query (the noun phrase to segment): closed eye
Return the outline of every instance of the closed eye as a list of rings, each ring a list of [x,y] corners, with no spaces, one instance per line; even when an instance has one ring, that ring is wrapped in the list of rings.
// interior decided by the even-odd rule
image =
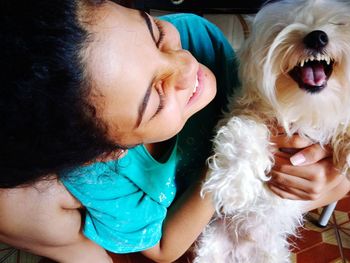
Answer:
[[[348,24],[345,22],[328,22],[331,24],[337,26],[345,26]]]
[[[162,89],[160,88],[155,88],[157,93],[159,97],[159,103],[158,107],[156,111],[152,117],[151,119],[155,117],[164,107],[165,103],[165,97]]]
[[[164,39],[165,34],[163,25],[161,23],[158,19],[154,19],[155,25],[157,26],[159,33],[159,37],[156,44],[158,48],[160,47]]]

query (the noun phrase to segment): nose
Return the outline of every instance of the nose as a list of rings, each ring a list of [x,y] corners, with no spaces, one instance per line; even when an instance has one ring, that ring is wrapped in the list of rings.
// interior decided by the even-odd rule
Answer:
[[[173,53],[173,56],[177,58],[173,60],[174,63],[172,65],[174,71],[173,78],[173,87],[180,90],[183,89],[194,88],[194,82],[195,84],[198,68],[198,64],[197,60],[193,57],[191,53],[185,50],[178,50]]]
[[[306,35],[303,40],[304,43],[307,48],[314,49],[318,50],[323,48],[327,45],[329,41],[328,36],[324,31],[319,30],[315,30]]]

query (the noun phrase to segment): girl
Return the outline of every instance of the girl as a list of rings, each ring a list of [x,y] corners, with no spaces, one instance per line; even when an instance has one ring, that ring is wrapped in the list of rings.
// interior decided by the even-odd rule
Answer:
[[[8,189],[0,190],[0,240],[15,246],[60,262],[111,262],[110,258],[102,247],[116,253],[140,252],[156,262],[171,262],[186,251],[209,221],[213,213],[210,194],[201,199],[199,193],[201,180],[205,172],[205,160],[210,153],[210,139],[223,106],[237,84],[234,53],[220,31],[207,21],[192,15],[174,15],[158,20],[138,11],[125,8],[110,1],[67,0],[53,1],[29,1],[19,4],[12,0],[3,3],[0,10],[2,44],[0,105],[1,109],[1,186]],[[339,198],[349,189],[349,183],[332,166],[331,153],[297,136],[288,141],[283,135],[274,138],[277,147],[302,149],[295,155],[279,152],[271,188],[282,197],[294,199],[317,199],[310,203],[309,209]]]

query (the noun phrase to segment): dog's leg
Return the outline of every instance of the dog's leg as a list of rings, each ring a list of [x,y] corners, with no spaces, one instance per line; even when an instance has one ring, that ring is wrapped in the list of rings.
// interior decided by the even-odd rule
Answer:
[[[204,194],[207,190],[213,193],[216,210],[226,218],[225,224],[216,223],[210,226],[211,230],[207,232],[199,250],[206,252],[206,258],[212,258],[212,263],[216,257],[221,258],[225,254],[225,263],[263,263],[288,262],[289,250],[284,246],[286,234],[294,231],[299,213],[291,216],[293,220],[288,220],[289,213],[284,213],[286,208],[281,199],[270,192],[265,183],[269,179],[266,175],[270,170],[273,164],[273,157],[269,147],[269,130],[262,122],[258,122],[245,116],[231,118],[219,131],[214,141],[215,153],[209,162],[210,170],[208,177],[203,187]],[[218,254],[211,249],[215,240],[224,240],[222,247],[231,251],[222,251]],[[226,234],[232,246],[226,245],[227,239],[221,236]],[[229,217],[230,222],[226,223]],[[289,222],[293,225],[288,226]]]
[[[220,128],[214,140],[214,150],[215,154],[209,159],[209,170],[207,179],[203,186],[203,192],[212,192],[215,206],[218,212],[229,215],[234,213],[239,210],[251,209],[254,204],[267,192],[266,187],[264,182],[270,179],[265,175],[270,171],[273,164],[273,155],[270,151],[269,146],[269,131],[266,125],[250,119],[246,116],[232,117],[226,125]]]
[[[200,237],[197,243],[196,253],[196,257],[193,263],[217,263],[230,262],[228,258],[229,258],[231,253],[233,249],[233,245],[227,234],[227,228],[224,222],[225,219],[215,218],[206,228]]]
[[[242,213],[238,212],[232,219],[231,223],[228,227],[227,233],[229,234],[232,244],[234,244],[232,256],[233,260],[229,262],[271,263],[286,263],[290,262],[290,258],[289,245],[287,241],[287,237],[294,234],[296,227],[300,225],[302,216],[299,202],[280,200],[270,203],[265,199],[266,204],[270,204],[270,206],[265,206],[267,210],[261,209],[262,205],[257,205],[258,209],[254,212]]]

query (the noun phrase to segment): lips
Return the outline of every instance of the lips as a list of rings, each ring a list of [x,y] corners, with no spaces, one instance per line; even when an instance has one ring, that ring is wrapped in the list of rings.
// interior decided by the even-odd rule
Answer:
[[[196,77],[195,87],[194,88],[191,96],[190,99],[193,97],[197,90],[199,84],[198,75]]]
[[[323,90],[327,85],[328,80],[332,73],[334,64],[334,59],[324,54],[318,53],[309,57],[300,59],[299,63],[288,73],[298,85],[302,89],[310,93],[317,93]]]
[[[196,78],[192,92],[192,93],[189,99],[187,104],[189,104],[193,102],[199,95],[202,89],[202,72],[200,68],[199,68],[198,72],[197,70]]]

